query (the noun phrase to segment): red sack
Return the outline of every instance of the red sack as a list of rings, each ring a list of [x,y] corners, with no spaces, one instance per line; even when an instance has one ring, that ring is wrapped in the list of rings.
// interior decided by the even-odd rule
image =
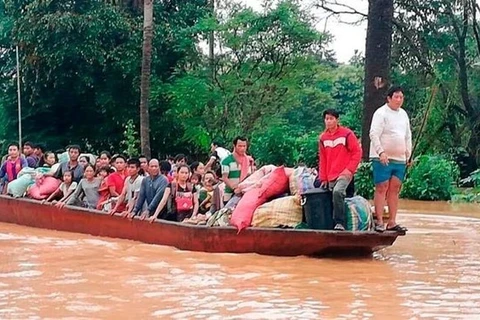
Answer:
[[[58,188],[61,183],[60,180],[58,180],[53,177],[44,177],[38,181],[28,189],[28,193],[29,197],[34,198],[32,199],[42,200],[47,198]]]
[[[289,189],[289,179],[285,172],[284,166],[281,166],[272,171],[268,180],[264,181],[260,190],[259,198],[263,199],[259,205],[259,206],[274,197],[279,196],[285,193],[288,193]]]
[[[261,188],[256,188],[246,192],[240,200],[232,215],[230,223],[231,225],[236,226],[239,232],[243,229],[250,226],[252,221],[255,210],[261,205],[265,203],[270,199],[288,192],[289,185],[288,181],[288,177],[285,172],[284,167],[283,166],[277,168],[271,173],[269,178],[264,181]]]
[[[243,195],[238,204],[234,210],[231,217],[230,224],[236,227],[239,232],[243,229],[250,226],[253,217],[253,213],[259,205],[257,205],[258,198],[260,189],[258,188],[254,188]]]

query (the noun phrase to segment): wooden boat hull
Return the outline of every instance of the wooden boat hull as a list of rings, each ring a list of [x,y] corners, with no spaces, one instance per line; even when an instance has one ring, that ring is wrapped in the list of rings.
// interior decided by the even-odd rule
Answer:
[[[191,225],[166,221],[159,221],[151,223],[137,219],[131,220],[117,216],[111,216],[99,211],[73,207],[68,207],[61,209],[51,206],[42,204],[38,201],[27,199],[17,199],[6,196],[0,196],[0,222],[12,223],[32,227],[87,234],[98,236],[133,240],[145,243],[172,246],[182,250],[218,253],[254,253],[278,256],[320,255],[329,254],[366,255],[392,245],[399,234],[391,232],[380,233],[370,232],[346,232],[315,230],[303,230],[260,228],[248,228],[237,234],[237,230],[232,227],[212,227]]]

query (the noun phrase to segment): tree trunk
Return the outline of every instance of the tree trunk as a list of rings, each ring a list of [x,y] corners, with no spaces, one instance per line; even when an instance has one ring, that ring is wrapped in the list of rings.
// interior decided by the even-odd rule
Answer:
[[[390,84],[389,78],[392,40],[393,2],[393,0],[369,0],[368,19],[365,58],[364,102],[364,109],[362,123],[362,139],[363,159],[368,161],[369,155],[370,144],[369,131],[373,115],[376,109],[385,103],[385,96]]]
[[[141,86],[140,109],[140,127],[141,149],[142,154],[149,158],[151,157],[150,136],[149,106],[150,88],[151,61],[152,51],[153,25],[153,0],[144,0],[144,17],[143,40],[142,66],[141,73]]]

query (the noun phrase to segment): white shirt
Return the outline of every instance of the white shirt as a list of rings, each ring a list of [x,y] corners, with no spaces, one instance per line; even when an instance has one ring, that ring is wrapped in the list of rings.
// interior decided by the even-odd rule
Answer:
[[[379,158],[379,154],[383,152],[387,154],[389,159],[404,162],[409,160],[412,150],[412,143],[410,123],[407,113],[401,108],[397,110],[393,110],[386,104],[376,110],[373,117],[370,129],[370,137],[371,141],[370,148],[370,158]]]
[[[227,157],[232,153],[228,150],[222,147],[217,147],[215,150],[216,153],[221,163],[226,157]]]
[[[127,190],[125,202],[129,202],[134,196],[136,192],[137,194],[140,190],[141,185],[144,178],[143,176],[139,175],[138,175],[134,181],[131,181],[131,179],[129,176],[125,181],[125,182],[127,186]]]

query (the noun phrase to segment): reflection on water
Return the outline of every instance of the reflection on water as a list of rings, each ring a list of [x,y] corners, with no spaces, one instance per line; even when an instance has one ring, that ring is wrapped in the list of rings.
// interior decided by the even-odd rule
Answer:
[[[480,260],[477,255],[480,250],[480,219],[424,215],[406,215],[402,221],[411,230],[407,236],[398,239],[394,246],[375,254],[373,258],[347,260],[269,257],[256,255],[210,254],[186,252],[166,247],[142,244],[130,241],[96,238],[82,235],[35,229],[0,223],[0,319],[129,319],[164,318],[181,319],[332,319],[475,319],[480,313]]]

